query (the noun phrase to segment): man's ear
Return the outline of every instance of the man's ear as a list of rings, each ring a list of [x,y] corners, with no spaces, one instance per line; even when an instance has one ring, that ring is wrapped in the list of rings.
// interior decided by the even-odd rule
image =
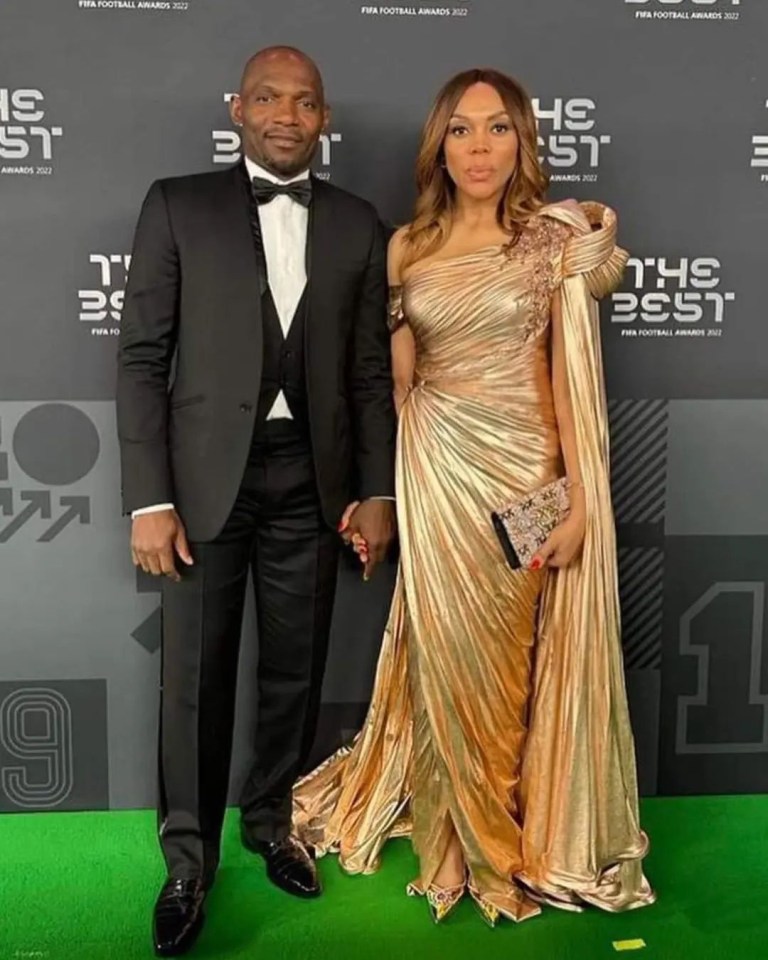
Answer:
[[[229,109],[231,120],[235,126],[243,126],[243,108],[242,101],[239,94],[234,94],[229,101]]]

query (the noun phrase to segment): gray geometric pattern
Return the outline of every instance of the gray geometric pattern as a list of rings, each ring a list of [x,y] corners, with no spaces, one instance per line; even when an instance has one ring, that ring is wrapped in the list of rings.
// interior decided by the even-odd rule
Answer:
[[[714,583],[680,618],[680,655],[695,657],[698,662],[698,688],[695,694],[678,697],[676,733],[677,754],[721,754],[768,753],[768,694],[761,692],[765,594],[765,584],[761,582]],[[692,640],[692,626],[697,617],[704,613],[710,604],[720,596],[728,594],[744,594],[752,599],[752,619],[748,645],[749,651],[749,704],[762,709],[761,736],[749,742],[729,742],[712,743],[692,742],[689,736],[689,712],[691,707],[706,706],[710,680],[710,660],[709,649],[705,646],[697,646]]]
[[[132,638],[138,642],[149,653],[154,653],[159,649],[161,641],[161,629],[162,619],[161,608],[157,607],[131,634]]]
[[[767,536],[768,529],[768,399],[722,399],[718,400],[672,400],[669,404],[664,536]]]
[[[661,684],[658,791],[664,794],[759,793],[768,791],[768,649],[767,634],[768,536],[666,536],[665,598]]]
[[[622,625],[622,641],[626,668],[645,669],[657,669],[661,667],[662,644],[664,556],[662,549],[648,548],[620,548],[618,553],[619,563],[619,583]]]
[[[617,523],[661,523],[664,517],[666,489],[667,402],[663,400],[615,400],[609,402],[609,412],[611,447],[611,481],[614,510]]]
[[[109,805],[109,779],[107,749],[107,682],[102,679],[40,680],[0,680],[0,813],[60,810],[106,809]]]

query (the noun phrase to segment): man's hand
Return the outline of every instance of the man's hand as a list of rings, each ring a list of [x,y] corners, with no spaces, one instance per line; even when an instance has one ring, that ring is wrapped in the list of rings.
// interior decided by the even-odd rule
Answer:
[[[176,510],[162,510],[156,512],[139,515],[132,521],[131,550],[134,565],[139,566],[146,572],[156,575],[165,575],[177,582],[181,579],[175,564],[175,553],[188,567],[194,563],[189,548],[184,527]]]
[[[340,531],[345,542],[351,542],[364,565],[364,579],[369,580],[376,565],[384,559],[388,548],[394,538],[396,526],[394,502],[390,500],[368,499],[345,511]]]

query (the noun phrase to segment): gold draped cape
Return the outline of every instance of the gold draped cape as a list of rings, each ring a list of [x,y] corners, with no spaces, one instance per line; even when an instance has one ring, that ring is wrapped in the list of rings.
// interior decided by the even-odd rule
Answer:
[[[400,419],[397,475],[401,562],[367,718],[355,740],[297,783],[294,794],[294,830],[322,854],[333,851],[349,873],[370,873],[378,867],[381,848],[389,837],[413,835],[424,884],[432,880],[443,856],[449,823],[456,827],[477,887],[506,915],[518,921],[539,912],[538,901],[576,910],[588,903],[615,912],[654,901],[641,866],[648,842],[639,825],[635,760],[622,667],[615,536],[609,485],[608,429],[597,302],[619,284],[628,255],[616,245],[616,215],[601,204],[568,202],[542,208],[530,243],[499,273],[497,251],[486,249],[419,274],[405,291],[406,314],[433,313],[432,327],[425,327],[416,385]],[[537,572],[505,570],[488,521],[488,509],[557,476],[559,452],[546,366],[548,303],[559,288],[567,370],[588,519],[582,555],[566,569]],[[484,490],[479,505],[457,462],[451,479],[451,459],[438,463],[443,451],[482,466],[476,485]],[[509,424],[508,444],[534,439],[512,469],[491,443]],[[441,330],[455,330],[476,305],[479,330],[455,345]],[[477,597],[465,611],[451,607],[451,576],[460,594]],[[473,374],[472,337],[485,339]],[[537,328],[536,306],[546,294],[545,319]],[[445,561],[454,546],[457,573]],[[451,484],[450,497],[440,499],[441,485]]]

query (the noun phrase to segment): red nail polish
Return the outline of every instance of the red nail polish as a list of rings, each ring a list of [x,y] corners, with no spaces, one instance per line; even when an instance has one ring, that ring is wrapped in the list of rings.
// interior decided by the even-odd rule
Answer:
[[[531,569],[534,570],[538,570],[541,566],[541,562],[539,558],[535,558],[531,564]]]

